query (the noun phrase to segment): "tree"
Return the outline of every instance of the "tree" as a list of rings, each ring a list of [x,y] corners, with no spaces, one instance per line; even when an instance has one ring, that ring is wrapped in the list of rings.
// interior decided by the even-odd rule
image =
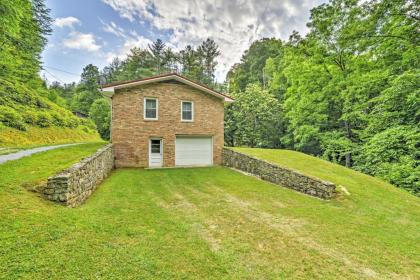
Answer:
[[[127,80],[138,79],[146,77],[155,75],[157,73],[155,69],[153,58],[150,52],[147,50],[135,47],[130,50],[130,52],[127,57],[122,63],[120,74],[118,76],[118,80]]]
[[[287,43],[281,45],[275,55],[266,55],[269,44],[254,42],[238,64],[234,65],[228,74],[229,90],[238,97],[247,86],[256,82],[266,88],[277,100],[283,113],[278,116],[282,121],[281,129],[272,130],[273,138],[277,135],[281,140],[280,145],[323,157],[327,159],[385,179],[394,184],[418,194],[418,144],[420,140],[418,125],[420,121],[420,108],[418,42],[419,14],[417,1],[397,0],[374,0],[361,2],[354,0],[334,0],[312,9],[308,33],[305,38],[294,32]],[[242,144],[236,137],[240,128],[233,105],[226,108],[227,141],[236,144]],[[263,72],[261,66],[261,60],[265,62]],[[258,98],[256,91],[253,98]]]
[[[277,117],[281,110],[275,97],[266,90],[263,90],[259,84],[249,84],[245,91],[240,93],[235,96],[236,100],[229,108],[225,121],[228,125],[226,132],[225,132],[227,140],[232,145],[247,145],[251,147],[273,147],[276,140],[272,136],[277,134],[272,132],[275,130]]]
[[[119,77],[121,74],[123,63],[118,57],[113,59],[111,63],[107,66],[105,66],[101,72],[100,77],[100,83],[102,84],[114,82],[119,80]]]
[[[154,64],[156,73],[160,73],[163,69],[164,57],[163,57],[166,46],[161,39],[157,39],[157,40],[150,45],[149,43],[148,47],[150,52],[151,52],[153,63]]]
[[[184,49],[179,52],[178,57],[179,62],[181,66],[181,74],[191,79],[199,81],[202,81],[204,76],[203,73],[203,66],[202,66],[199,53],[191,46],[187,45]]]
[[[104,140],[109,140],[110,138],[111,111],[110,105],[108,101],[105,98],[101,98],[94,101],[90,108],[89,115],[89,116],[94,122],[95,123],[99,133]]]
[[[239,64],[234,65],[228,73],[227,78],[229,81],[229,87],[232,92],[244,91],[247,85],[253,83],[257,83],[264,87],[266,85],[264,69],[266,60],[271,57],[277,57],[281,53],[282,47],[282,41],[274,38],[263,38],[263,39],[253,42],[247,51],[243,55]]]
[[[215,73],[215,71],[217,64],[216,58],[220,55],[220,52],[216,43],[212,39],[208,38],[207,39],[207,40],[202,42],[202,43],[198,48],[197,53],[198,51],[198,56],[201,57],[203,68],[204,76],[202,82],[206,84],[211,85],[214,83]]]
[[[88,89],[89,90],[96,90],[99,86],[100,76],[98,67],[95,66],[91,64],[88,64],[88,65],[84,67],[81,76],[81,84],[83,84],[84,88]]]
[[[14,1],[0,0],[0,52],[1,56],[0,63],[0,80],[16,81],[23,82],[36,81],[37,86],[41,86],[38,74],[40,67],[40,55],[46,42],[46,37],[51,31],[51,19],[49,16],[49,11],[46,7],[43,0],[20,0]]]
[[[75,94],[72,96],[71,107],[72,110],[86,114],[89,114],[90,108],[94,101],[102,97],[99,91],[99,81],[100,77],[98,68],[91,64],[84,67],[81,76],[81,80],[78,86],[77,86]]]

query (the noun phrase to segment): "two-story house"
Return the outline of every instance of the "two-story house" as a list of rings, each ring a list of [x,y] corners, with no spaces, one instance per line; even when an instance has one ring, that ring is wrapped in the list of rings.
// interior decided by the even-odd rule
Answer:
[[[172,73],[138,80],[108,84],[102,88],[103,94],[112,100],[111,140],[115,149],[115,163],[117,167],[162,167],[220,165],[222,161],[222,151],[224,143],[224,102],[233,102],[232,98],[177,74]]]

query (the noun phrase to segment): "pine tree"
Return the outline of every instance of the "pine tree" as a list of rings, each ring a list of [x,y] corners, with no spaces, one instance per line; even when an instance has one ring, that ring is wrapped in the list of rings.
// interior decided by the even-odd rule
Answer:
[[[216,58],[220,55],[220,52],[217,45],[213,39],[207,38],[207,40],[202,42],[203,43],[199,46],[197,51],[203,65],[203,69],[204,75],[203,80],[202,82],[206,84],[211,85],[214,83],[215,73],[215,71],[217,64]]]
[[[161,73],[163,69],[164,57],[164,53],[166,46],[161,39],[158,39],[150,45],[149,43],[148,48],[151,53],[156,73]]]

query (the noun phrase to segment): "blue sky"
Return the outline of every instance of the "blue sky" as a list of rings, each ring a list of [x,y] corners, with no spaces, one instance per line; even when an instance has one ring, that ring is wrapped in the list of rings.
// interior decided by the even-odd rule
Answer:
[[[218,81],[223,81],[226,73],[233,64],[239,61],[242,54],[254,40],[266,37],[276,37],[286,40],[294,29],[303,34],[307,31],[305,25],[309,18],[309,10],[323,2],[323,0],[224,0],[76,0],[47,0],[46,4],[51,10],[51,15],[54,20],[53,31],[42,57],[45,70],[41,73],[50,81],[77,82],[84,66],[91,63],[103,69],[114,57],[123,58],[133,46],[143,47],[160,37],[169,46],[178,50],[190,44],[195,46],[208,37],[214,39],[223,53],[218,59],[218,65],[216,74]]]

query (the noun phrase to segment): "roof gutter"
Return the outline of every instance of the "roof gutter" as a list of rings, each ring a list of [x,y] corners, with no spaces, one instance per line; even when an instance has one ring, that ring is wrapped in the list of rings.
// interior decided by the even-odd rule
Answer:
[[[235,101],[231,98],[201,85],[191,81],[183,78],[177,75],[171,75],[169,76],[158,77],[154,78],[145,80],[135,81],[117,85],[112,85],[101,89],[102,94],[106,97],[111,98],[115,94],[115,90],[125,88],[153,83],[170,80],[172,79],[177,81],[188,85],[199,90],[203,91],[216,97],[224,100],[224,102],[231,102]]]

